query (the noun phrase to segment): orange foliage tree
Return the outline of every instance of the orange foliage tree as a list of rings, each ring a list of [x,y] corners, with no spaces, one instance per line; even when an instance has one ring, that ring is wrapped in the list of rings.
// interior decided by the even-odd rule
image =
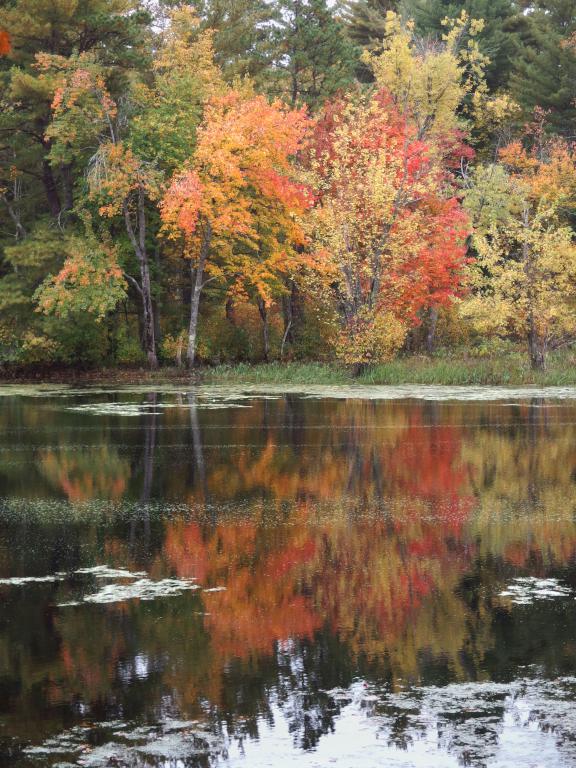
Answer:
[[[269,103],[264,97],[231,89],[222,96],[215,97],[206,107],[204,121],[198,132],[196,151],[185,169],[176,174],[162,201],[162,216],[171,237],[183,238],[193,273],[193,287],[188,337],[187,363],[192,367],[195,359],[200,296],[207,280],[232,277],[232,290],[243,291],[250,289],[256,294],[263,321],[266,316],[262,310],[271,304],[278,275],[290,269],[297,257],[296,246],[303,242],[303,233],[297,218],[310,206],[311,196],[307,188],[296,181],[290,160],[301,148],[307,125],[305,111],[288,109],[279,102]]]

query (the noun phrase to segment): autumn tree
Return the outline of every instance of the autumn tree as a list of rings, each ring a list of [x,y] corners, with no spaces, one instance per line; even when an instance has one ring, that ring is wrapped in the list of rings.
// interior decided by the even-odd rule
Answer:
[[[256,241],[246,240],[238,241],[224,266],[227,287],[227,300],[233,304],[244,299],[256,304],[262,325],[263,356],[265,361],[269,361],[271,350],[269,326],[270,313],[275,304],[292,300],[292,283],[303,262],[301,253],[305,243],[301,223],[294,218],[295,214],[302,214],[306,205],[306,200],[295,197],[293,201],[271,199],[269,195],[262,197],[256,192],[252,197],[250,205],[250,215],[255,223]],[[290,329],[285,327],[285,338]]]
[[[421,39],[414,23],[389,10],[385,16],[385,36],[379,47],[365,53],[364,60],[372,71],[376,86],[388,93],[396,109],[416,131],[415,138],[427,143],[429,152],[445,167],[458,170],[472,160],[474,153],[466,141],[489,145],[500,140],[500,135],[515,113],[516,105],[506,96],[494,96],[489,93],[486,81],[486,68],[490,62],[480,47],[479,38],[484,28],[483,20],[473,18],[464,10],[456,18],[444,20],[442,40]],[[421,312],[427,315],[427,345],[430,352],[434,348],[439,305],[431,301],[428,308],[422,307]]]
[[[151,0],[11,0],[0,4],[0,363],[75,362],[159,363],[174,356],[179,361],[187,338],[189,359],[234,360],[267,358],[291,345],[290,355],[320,358],[336,348],[340,358],[359,365],[394,354],[411,328],[405,348],[425,337],[432,351],[438,322],[455,336],[475,330],[529,341],[533,366],[544,365],[547,351],[572,339],[572,148],[551,137],[571,137],[575,113],[576,29],[572,0]],[[464,195],[474,234],[470,233],[460,204]],[[479,266],[465,266],[464,247]]]
[[[70,234],[65,240],[62,246],[65,256],[64,264],[57,275],[48,277],[37,290],[35,296],[41,311],[63,318],[73,317],[82,314],[92,315],[97,322],[103,320],[125,296],[125,281],[122,270],[118,262],[117,250],[111,242],[103,242],[94,235],[89,219],[85,219],[85,232],[81,234]]]
[[[463,142],[468,127],[463,112],[477,108],[474,100],[485,98],[484,61],[473,38],[481,25],[465,15],[448,24],[443,46],[420,46],[411,23],[403,23],[398,15],[390,11],[386,15],[386,37],[381,50],[365,54],[365,60],[373,70],[377,94],[364,100],[350,97],[332,105],[321,120],[311,161],[322,192],[320,205],[316,208],[313,227],[324,267],[334,280],[344,327],[340,347],[343,358],[360,365],[390,355],[401,346],[407,330],[422,312],[430,312],[433,321],[438,309],[457,288],[463,256],[464,218],[449,182],[449,168],[472,154]],[[468,35],[471,43],[464,55],[455,43],[463,35]]]
[[[105,73],[88,54],[67,59],[50,56],[40,57],[40,65],[58,74],[58,84],[52,106],[53,120],[45,133],[53,143],[51,159],[65,159],[80,146],[93,146],[88,175],[91,200],[97,203],[99,216],[113,220],[121,220],[138,265],[138,278],[126,271],[126,278],[138,293],[142,308],[142,342],[150,367],[157,367],[157,336],[149,246],[150,219],[160,198],[164,182],[193,149],[205,99],[220,83],[218,71],[213,62],[210,33],[197,35],[198,20],[189,9],[174,11],[160,42],[153,65],[154,79],[152,85],[136,81],[131,92],[131,119],[124,128],[126,115],[120,113],[106,86]]]
[[[0,154],[0,175],[5,167],[17,169],[27,183],[26,188],[35,177],[41,179],[44,195],[43,208],[54,218],[72,207],[74,178],[71,167],[54,165],[49,160],[51,143],[44,133],[51,120],[51,105],[54,95],[55,83],[36,67],[36,55],[42,52],[63,57],[91,53],[101,65],[109,68],[109,81],[113,92],[120,92],[126,87],[126,73],[145,62],[145,29],[150,17],[139,0],[95,0],[89,3],[47,3],[36,0],[18,0],[11,4],[4,4],[0,11],[0,28],[5,30],[12,44],[8,54],[12,67],[2,74],[1,93],[0,134],[8,140]]]
[[[308,203],[307,191],[294,180],[290,160],[300,147],[306,126],[305,112],[284,108],[280,102],[269,104],[264,97],[230,89],[225,95],[213,99],[206,109],[204,122],[199,130],[196,150],[186,169],[176,174],[162,202],[162,214],[167,230],[173,238],[183,236],[189,256],[193,279],[193,290],[190,311],[187,360],[189,367],[195,363],[200,297],[207,280],[221,279],[232,270],[236,275],[236,283],[243,288],[251,284],[264,308],[271,303],[270,279],[275,282],[277,269],[284,269],[292,247],[302,236],[294,217],[303,211]]]
[[[65,161],[74,156],[79,146],[93,146],[94,154],[91,160],[89,179],[92,192],[98,199],[100,215],[107,217],[122,215],[128,236],[139,264],[140,281],[130,278],[141,296],[143,316],[143,344],[149,363],[154,368],[157,364],[150,273],[146,239],[146,199],[156,195],[159,182],[158,175],[122,141],[117,123],[117,106],[108,91],[103,71],[90,55],[67,57],[41,56],[39,64],[58,82],[52,104],[53,119],[45,134],[51,141],[51,160]],[[65,263],[63,273],[68,270]]]
[[[483,26],[477,35],[477,41],[480,52],[488,59],[486,70],[487,81],[491,89],[495,89],[507,86],[515,51],[515,39],[511,29],[518,10],[514,0],[404,0],[405,13],[415,20],[418,33],[424,37],[441,40],[446,30],[445,20],[456,18],[464,11],[472,18],[483,21]],[[461,41],[466,46],[466,38]]]
[[[568,217],[576,201],[576,168],[573,148],[555,139],[528,152],[516,141],[500,152],[500,163],[477,168],[472,176],[466,198],[466,204],[474,223],[473,243],[478,257],[471,267],[473,294],[462,306],[463,315],[472,320],[480,332],[505,335],[515,334],[526,340],[532,367],[539,370],[545,367],[547,352],[573,340],[576,333],[576,245]]]
[[[468,223],[450,184],[448,172],[433,147],[419,139],[419,128],[399,111],[393,96],[382,90],[363,100],[349,98],[331,104],[316,126],[314,145],[310,154],[310,164],[319,192],[312,223],[317,267],[328,289],[334,292],[341,314],[340,356],[348,363],[361,365],[389,357],[401,346],[407,329],[416,322],[421,308],[446,304],[459,290],[465,250],[464,243]]]
[[[0,29],[4,30],[2,48],[5,55],[0,57],[0,341],[9,359],[29,360],[31,352],[48,360],[57,359],[66,346],[64,342],[69,327],[85,332],[86,324],[78,318],[74,325],[64,323],[35,312],[34,292],[49,274],[56,274],[66,258],[68,231],[77,228],[72,212],[82,193],[87,154],[67,152],[67,158],[53,156],[53,139],[47,132],[53,117],[52,107],[59,76],[38,65],[38,56],[44,54],[64,59],[87,57],[106,73],[106,85],[113,98],[124,92],[134,71],[146,65],[149,14],[139,0],[94,0],[88,3],[49,3],[36,0],[16,0],[0,6]],[[86,336],[84,349],[90,345]]]
[[[418,38],[413,21],[404,22],[396,13],[388,12],[386,19],[386,37],[380,51],[365,54],[365,60],[373,70],[376,85],[387,90],[397,108],[416,126],[418,139],[433,139],[437,146],[451,151],[450,145],[457,137],[465,135],[477,112],[487,107],[487,92],[485,80],[486,58],[479,49],[477,37],[483,28],[482,20],[472,19],[465,11],[456,19],[446,21],[442,44],[423,42]]]

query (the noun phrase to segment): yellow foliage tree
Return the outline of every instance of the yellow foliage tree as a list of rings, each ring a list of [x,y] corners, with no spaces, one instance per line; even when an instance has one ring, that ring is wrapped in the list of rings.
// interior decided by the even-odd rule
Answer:
[[[465,10],[458,18],[444,21],[446,30],[442,43],[426,42],[416,36],[413,22],[403,23],[396,13],[389,11],[386,18],[386,37],[383,51],[377,54],[365,53],[364,58],[373,71],[378,86],[389,91],[399,109],[410,117],[417,127],[419,139],[448,137],[457,129],[466,127],[461,115],[472,117],[487,97],[485,78],[485,68],[488,60],[480,51],[476,38],[483,27],[483,21],[472,19]]]
[[[461,306],[462,315],[472,321],[479,331],[506,334],[514,333],[526,339],[532,368],[545,368],[547,351],[573,340],[576,333],[576,246],[572,229],[566,222],[566,216],[576,201],[576,160],[573,150],[562,142],[555,141],[529,154],[517,141],[500,152],[501,163],[478,168],[473,175],[466,197],[466,204],[475,224],[473,241],[478,257],[470,269],[472,294]]]

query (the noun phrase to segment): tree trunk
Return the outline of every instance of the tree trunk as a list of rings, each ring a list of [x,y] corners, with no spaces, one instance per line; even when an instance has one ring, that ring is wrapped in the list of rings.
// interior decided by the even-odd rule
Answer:
[[[236,319],[233,299],[231,297],[227,297],[225,305],[225,315],[227,320],[232,326],[236,327]]]
[[[542,339],[540,339],[536,329],[532,315],[529,319],[528,341],[531,366],[533,370],[544,370],[546,366],[546,353],[545,344]]]
[[[284,349],[286,342],[288,336],[291,330],[291,326],[292,322],[290,319],[286,328],[282,339],[280,353],[280,360],[283,361],[284,359]]]
[[[150,368],[154,369],[158,367],[158,363],[156,351],[155,328],[148,255],[145,242],[146,230],[144,189],[138,189],[137,209],[137,227],[138,237],[136,237],[128,205],[128,199],[123,205],[126,228],[138,260],[140,269],[140,289],[142,302],[143,346]]]
[[[403,347],[404,351],[408,353],[412,353],[415,345],[414,331],[413,327],[407,332]]]
[[[141,279],[143,298],[145,350],[150,368],[154,369],[158,367],[156,348],[155,327],[150,275],[148,254],[147,254],[145,237],[146,236],[145,199],[143,187],[140,187],[138,191],[138,224]]]
[[[149,366],[154,369],[158,367],[156,351],[154,317],[148,259],[143,258],[140,263],[143,310],[143,336],[144,346]]]
[[[292,328],[293,322],[292,307],[290,294],[282,296],[282,311],[284,327],[283,340],[283,345],[287,342],[292,344],[293,338]]]
[[[43,160],[42,165],[42,177],[47,200],[51,215],[57,219],[61,211],[61,206],[56,183],[51,166],[48,160]]]
[[[0,195],[0,199],[5,203],[8,213],[15,226],[15,232],[14,237],[17,242],[25,238],[27,233],[21,222],[19,209],[16,204],[11,203],[5,195]]]
[[[257,299],[258,310],[263,324],[263,335],[264,357],[264,362],[269,362],[269,336],[268,311],[265,302],[259,295]]]
[[[429,322],[427,334],[427,351],[429,355],[434,354],[436,343],[436,331],[439,312],[437,307],[431,306],[429,312]]]
[[[288,282],[289,294],[282,296],[282,306],[284,325],[284,337],[286,342],[293,345],[296,337],[295,330],[299,326],[302,316],[302,311],[298,287],[295,281],[291,279]]]
[[[526,233],[522,247],[524,270],[527,286],[528,320],[528,342],[530,361],[532,369],[537,370],[543,370],[545,367],[545,360],[546,344],[544,339],[540,338],[535,322],[534,309],[534,297],[535,285],[537,281],[535,273],[535,268],[533,252],[530,247],[530,241]],[[529,207],[525,205],[523,213],[523,224],[524,228],[528,233],[529,225]]]
[[[156,349],[160,347],[162,340],[160,317],[160,303],[158,299],[153,301],[154,328]],[[160,273],[160,251],[158,246],[155,251],[155,263],[158,276]]]
[[[196,268],[192,267],[192,273],[194,277],[190,307],[190,318],[188,339],[187,360],[187,364],[188,368],[192,368],[195,363],[198,319],[201,293],[203,285],[205,267],[209,252],[212,234],[211,225],[207,222],[201,246],[199,259]]]
[[[64,198],[63,210],[67,212],[72,210],[74,206],[73,181],[73,163],[65,163],[60,166]]]

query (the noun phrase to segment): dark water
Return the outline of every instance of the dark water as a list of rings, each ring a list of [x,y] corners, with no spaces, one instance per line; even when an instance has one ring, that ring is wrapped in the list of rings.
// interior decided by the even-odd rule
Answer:
[[[465,402],[442,390],[425,392],[426,398],[381,399],[386,390],[367,390],[364,400],[352,392],[250,395],[224,390],[189,392],[3,392],[0,398],[0,766],[45,766],[199,766],[339,768],[486,766],[566,768],[576,764],[576,399],[550,397],[550,393],[463,392]]]

